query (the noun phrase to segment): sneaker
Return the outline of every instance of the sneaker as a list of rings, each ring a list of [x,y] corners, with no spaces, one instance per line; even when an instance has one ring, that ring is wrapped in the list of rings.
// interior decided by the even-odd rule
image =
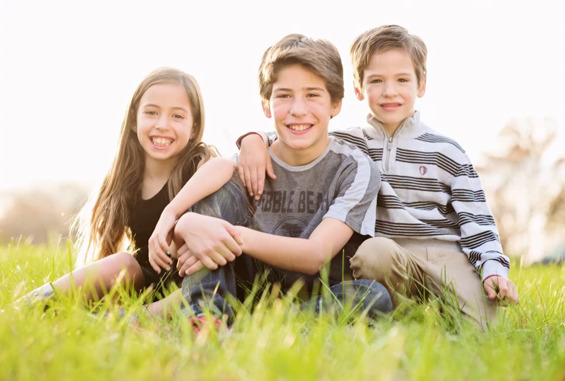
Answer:
[[[189,316],[189,322],[192,326],[195,333],[200,333],[206,326],[211,327],[210,330],[214,330],[218,333],[227,330],[227,326],[225,325],[223,321],[214,316],[199,315],[201,316]]]
[[[47,302],[55,297],[55,290],[50,282],[49,282],[30,292],[16,300],[14,304],[15,309],[26,308],[31,308],[35,305],[43,302],[45,311],[48,307]]]

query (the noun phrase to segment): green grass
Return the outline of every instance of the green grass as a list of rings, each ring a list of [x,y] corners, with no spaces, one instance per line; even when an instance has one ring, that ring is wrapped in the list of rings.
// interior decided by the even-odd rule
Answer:
[[[61,299],[45,312],[40,308],[16,310],[11,306],[14,300],[28,291],[69,271],[73,261],[68,245],[33,246],[18,242],[0,245],[0,358],[0,380],[263,380],[565,380],[565,267],[554,266],[514,267],[511,274],[522,297],[519,305],[503,309],[495,326],[488,332],[481,332],[460,322],[446,321],[438,314],[438,301],[403,308],[373,324],[368,324],[362,317],[352,323],[345,323],[344,315],[315,317],[299,312],[290,301],[265,299],[252,315],[241,310],[231,331],[226,334],[205,329],[198,335],[194,334],[183,316],[177,315],[170,321],[142,317],[136,330],[129,323],[128,316],[119,318],[111,304],[103,301],[97,305],[98,310],[106,310],[106,314],[95,314],[72,298]],[[142,299],[122,294],[128,313],[139,312]]]

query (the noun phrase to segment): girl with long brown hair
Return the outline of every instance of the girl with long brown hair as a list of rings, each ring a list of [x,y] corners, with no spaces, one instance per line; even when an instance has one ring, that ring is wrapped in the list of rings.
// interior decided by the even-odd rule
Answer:
[[[213,156],[217,156],[216,150],[202,142],[204,127],[204,108],[200,88],[192,76],[174,68],[158,68],[141,81],[133,95],[122,124],[118,152],[95,198],[83,210],[83,218],[77,220],[79,254],[77,260],[78,268],[53,282],[49,282],[19,299],[22,304],[44,301],[55,294],[66,294],[74,288],[82,288],[87,300],[100,298],[115,286],[133,287],[137,292],[150,286],[161,292],[171,281],[179,285],[181,281],[175,266],[158,272],[153,269],[148,259],[148,241],[164,208],[203,163]]]

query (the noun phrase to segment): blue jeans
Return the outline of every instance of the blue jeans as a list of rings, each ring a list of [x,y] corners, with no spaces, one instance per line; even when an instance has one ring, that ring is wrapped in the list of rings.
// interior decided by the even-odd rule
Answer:
[[[393,307],[389,292],[383,285],[373,280],[365,279],[358,279],[356,280],[347,280],[333,284],[329,289],[330,294],[326,296],[320,294],[302,305],[307,308],[313,308],[315,313],[319,313],[323,311],[332,312],[332,310],[340,311],[349,308],[350,312],[363,313],[373,319],[377,318],[381,315],[390,312]]]
[[[233,309],[226,299],[230,295],[240,301],[244,301],[250,289],[258,277],[264,276],[264,285],[271,285],[277,283],[281,285],[281,291],[286,292],[298,279],[305,284],[298,297],[309,301],[305,306],[314,304],[315,313],[325,309],[326,301],[338,301],[338,305],[350,303],[354,307],[366,312],[371,318],[392,311],[392,304],[389,293],[380,283],[363,279],[353,281],[348,258],[343,258],[345,250],[339,255],[335,256],[330,265],[330,272],[327,280],[331,293],[330,298],[324,298],[315,292],[316,287],[320,285],[320,274],[310,275],[283,270],[264,263],[249,256],[244,253],[233,261],[213,271],[205,269],[185,278],[182,283],[182,293],[195,315],[203,314],[203,308],[208,308],[216,315],[226,314],[231,322],[234,316]],[[224,219],[234,225],[253,227],[253,219],[245,191],[232,182],[229,182],[217,192],[194,205],[193,212]]]

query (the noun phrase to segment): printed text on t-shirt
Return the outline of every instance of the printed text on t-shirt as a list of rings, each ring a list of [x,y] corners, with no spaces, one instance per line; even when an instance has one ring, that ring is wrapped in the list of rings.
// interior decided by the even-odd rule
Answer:
[[[304,190],[300,191],[293,191],[266,191],[256,205],[257,209],[259,209],[263,212],[280,213],[304,213],[313,214],[321,208],[327,209],[327,196],[319,192],[308,191]]]

